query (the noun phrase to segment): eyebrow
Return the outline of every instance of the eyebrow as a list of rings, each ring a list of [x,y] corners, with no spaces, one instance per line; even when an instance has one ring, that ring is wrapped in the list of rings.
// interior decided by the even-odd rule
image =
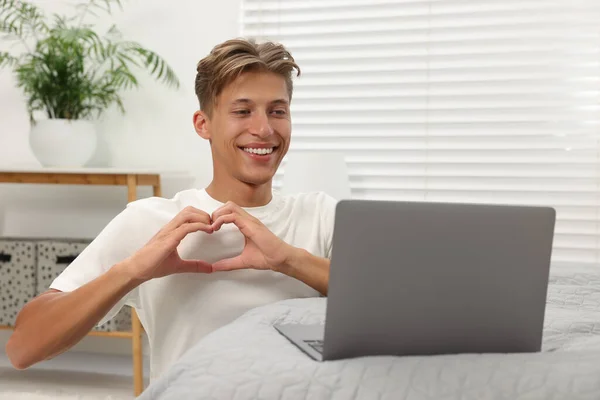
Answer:
[[[286,106],[289,105],[289,101],[285,99],[279,99],[272,101],[271,104],[286,105]]]
[[[253,101],[249,99],[244,98],[240,98],[235,100],[231,102],[231,105],[242,104],[249,104],[253,103]],[[285,99],[277,99],[270,102],[271,105],[289,105],[289,101]]]
[[[231,102],[232,106],[233,105],[237,104],[242,103],[246,104],[251,103],[251,100],[242,98],[243,99],[237,99]]]

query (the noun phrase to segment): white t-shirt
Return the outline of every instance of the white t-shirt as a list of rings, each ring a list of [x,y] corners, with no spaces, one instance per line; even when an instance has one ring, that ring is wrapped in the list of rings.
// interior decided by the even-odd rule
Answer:
[[[123,298],[98,324],[104,323],[114,317],[123,305],[128,304],[136,309],[149,338],[151,362],[151,379],[157,377],[202,337],[235,319],[250,309],[285,299],[320,296],[318,292],[300,281],[272,271],[242,270],[209,274],[179,274],[151,280],[143,284]],[[132,202],[104,228],[98,236],[63,273],[54,280],[50,287],[65,292],[72,291],[99,276],[146,244],[157,232],[183,209],[190,205],[211,214],[223,204],[210,197],[205,190],[190,189],[180,192],[171,199],[153,197]],[[290,245],[305,249],[316,256],[330,258],[336,201],[322,192],[285,196],[273,192],[273,198],[267,206],[244,209],[260,220],[269,230]],[[181,259],[201,259],[211,263],[241,254],[245,238],[233,224],[227,224],[211,235],[201,232],[192,233],[183,240],[178,248]]]

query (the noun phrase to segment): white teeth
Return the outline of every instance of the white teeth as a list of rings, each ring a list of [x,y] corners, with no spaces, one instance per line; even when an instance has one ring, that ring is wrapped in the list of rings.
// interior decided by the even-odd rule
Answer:
[[[243,150],[247,152],[252,154],[263,155],[270,154],[273,152],[274,148],[257,148],[259,149],[251,148],[243,148]]]

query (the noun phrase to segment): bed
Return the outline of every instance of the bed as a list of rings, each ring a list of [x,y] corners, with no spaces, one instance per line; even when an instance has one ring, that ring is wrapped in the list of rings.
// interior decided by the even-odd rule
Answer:
[[[548,292],[542,352],[531,354],[473,354],[419,357],[369,357],[322,363],[313,361],[273,329],[274,323],[320,323],[324,321],[326,298],[288,300],[252,310],[230,324],[210,334],[192,348],[162,376],[151,384],[141,396],[141,400],[230,399],[392,399],[396,400],[517,399],[600,399],[600,268],[596,266],[557,265],[552,267]]]

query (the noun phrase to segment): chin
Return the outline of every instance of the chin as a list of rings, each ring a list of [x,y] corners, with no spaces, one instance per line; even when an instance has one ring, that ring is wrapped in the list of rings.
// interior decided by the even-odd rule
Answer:
[[[256,186],[261,186],[272,182],[273,176],[274,175],[267,175],[263,176],[243,176],[240,180],[245,183],[249,185]]]

